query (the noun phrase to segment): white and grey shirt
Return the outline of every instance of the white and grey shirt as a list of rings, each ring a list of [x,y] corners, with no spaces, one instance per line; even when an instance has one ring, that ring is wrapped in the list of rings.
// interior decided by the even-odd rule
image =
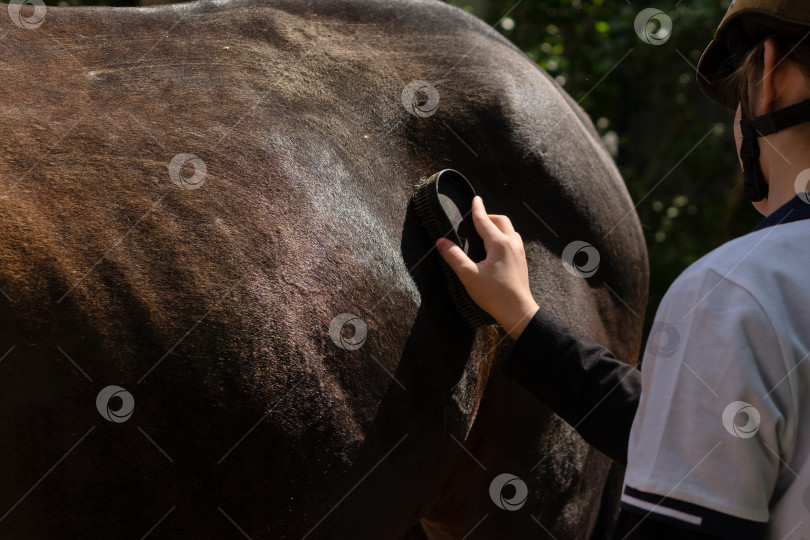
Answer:
[[[798,196],[771,215],[748,234],[728,242],[696,261],[676,279],[659,305],[642,361],[642,390],[639,406],[630,433],[626,474],[621,506],[625,510],[651,515],[723,538],[765,538],[771,540],[810,539],[810,218],[810,206]]]
[[[750,233],[722,245],[690,266],[675,280],[659,306],[644,352],[641,371],[615,358],[611,351],[591,340],[544,309],[538,309],[507,358],[503,370],[575,428],[585,440],[615,460],[627,466],[616,538],[657,539],[661,537],[790,540],[810,540],[810,207],[808,194],[796,196],[759,223]]]

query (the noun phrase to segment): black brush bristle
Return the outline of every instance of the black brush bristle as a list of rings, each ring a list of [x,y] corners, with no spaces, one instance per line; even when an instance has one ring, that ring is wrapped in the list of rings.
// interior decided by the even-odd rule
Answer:
[[[471,215],[472,201],[475,196],[475,192],[471,185],[461,173],[452,169],[445,169],[418,183],[412,196],[414,209],[423,227],[433,242],[442,237],[450,239],[457,245],[475,262],[479,262],[486,257],[483,241],[475,230]],[[495,320],[471,299],[457,276],[445,261],[439,256],[446,287],[456,310],[466,323],[472,327],[494,324]]]

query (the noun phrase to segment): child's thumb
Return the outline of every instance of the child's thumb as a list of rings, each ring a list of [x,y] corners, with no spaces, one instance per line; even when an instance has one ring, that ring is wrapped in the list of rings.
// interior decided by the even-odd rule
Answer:
[[[462,280],[470,274],[477,272],[477,264],[469,258],[455,243],[448,239],[444,238],[439,238],[436,244],[439,252],[445,261],[450,267]]]

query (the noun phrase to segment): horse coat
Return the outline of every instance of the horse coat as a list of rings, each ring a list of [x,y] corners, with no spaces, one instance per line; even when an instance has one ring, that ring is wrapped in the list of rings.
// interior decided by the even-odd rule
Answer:
[[[596,538],[608,532],[616,512],[618,470],[562,421],[498,369],[513,343],[494,327],[469,330],[455,313],[440,276],[439,259],[408,202],[418,180],[448,166],[466,174],[493,213],[508,214],[524,240],[536,301],[631,363],[638,355],[649,278],[643,234],[621,177],[588,118],[554,80],[492,28],[461,10],[437,1],[224,0],[141,8],[49,7],[39,25],[3,22],[0,109],[0,437],[0,535],[4,538],[393,538],[408,537],[453,538]],[[587,279],[565,269],[561,254],[574,240],[592,244],[600,255],[597,272]],[[501,508],[490,494],[491,481],[505,472],[516,476],[527,486],[528,497],[518,510]]]

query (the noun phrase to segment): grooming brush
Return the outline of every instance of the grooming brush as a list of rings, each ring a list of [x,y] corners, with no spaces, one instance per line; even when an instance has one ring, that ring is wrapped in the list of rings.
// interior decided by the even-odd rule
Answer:
[[[471,212],[473,199],[476,194],[471,184],[461,173],[452,169],[445,169],[418,183],[412,197],[415,212],[433,242],[442,237],[449,239],[462,249],[475,263],[485,259],[486,253],[483,241],[475,229]],[[472,327],[493,324],[497,322],[470,298],[461,282],[446,262],[439,256],[446,286],[455,308],[467,324]]]

